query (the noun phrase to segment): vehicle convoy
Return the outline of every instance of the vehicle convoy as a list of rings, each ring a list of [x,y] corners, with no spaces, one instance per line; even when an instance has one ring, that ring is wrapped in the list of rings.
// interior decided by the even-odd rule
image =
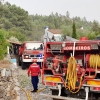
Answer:
[[[87,38],[83,37],[79,40],[77,41],[73,41],[51,42],[46,42],[44,52],[44,58],[42,70],[42,82],[44,85],[49,87],[52,91],[52,95],[55,95],[69,97],[73,97],[88,100],[98,100],[98,99],[100,96],[100,40],[88,40]]]
[[[43,43],[39,41],[26,41],[23,43],[22,44],[19,48],[18,62],[19,66],[22,66],[22,69],[25,69],[27,64],[31,64],[32,63],[34,59],[36,59],[38,64],[41,66],[39,67],[42,67],[43,59]]]

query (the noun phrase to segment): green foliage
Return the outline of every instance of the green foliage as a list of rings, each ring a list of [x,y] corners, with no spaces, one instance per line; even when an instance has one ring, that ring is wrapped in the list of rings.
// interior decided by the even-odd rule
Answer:
[[[3,0],[0,0],[0,59],[2,59],[5,55],[7,51],[7,45],[9,45],[6,41],[6,39],[12,39],[12,38],[17,41],[17,40],[21,42],[25,41],[26,40],[30,40],[34,41],[35,40],[40,41],[42,36],[43,36],[44,32],[44,28],[45,26],[49,26],[50,29],[61,29],[62,31],[62,36],[68,35],[78,39],[83,36],[87,36],[90,39],[94,39],[97,37],[95,36],[100,36],[100,26],[99,22],[95,21],[91,22],[92,21],[87,21],[85,17],[83,18],[77,17],[79,16],[74,17],[74,22],[72,18],[70,18],[70,14],[67,10],[66,15],[63,15],[57,13],[57,11],[54,15],[53,11],[49,16],[37,15],[39,14],[33,15],[29,15],[28,12],[21,8],[16,6],[17,5],[11,5],[9,2],[3,3]],[[81,29],[82,28],[84,29]]]
[[[0,28],[3,28],[8,31],[10,30],[11,32],[13,29],[13,33],[17,33],[18,35],[15,34],[14,36],[18,36],[15,38],[19,38],[21,40],[22,38],[22,41],[25,40],[25,35],[27,35],[31,30],[32,32],[32,26],[31,21],[28,15],[28,12],[23,9],[20,9],[22,8],[15,6],[17,5],[11,5],[11,4],[7,2],[4,4],[2,4],[2,17],[0,19]],[[11,35],[13,34],[8,34]],[[21,36],[23,37],[20,37]]]
[[[94,20],[93,23],[92,31],[93,30],[95,32],[100,32],[100,26],[98,22]]]
[[[71,36],[72,32],[72,27],[70,26],[65,26],[61,27],[62,29],[62,34],[69,36]]]
[[[20,33],[20,30],[19,33],[17,29],[17,31],[13,29],[11,29],[10,31],[9,29],[9,34],[7,38],[8,38],[8,39],[12,37],[16,37],[18,40],[19,41],[23,42],[24,40],[25,42],[26,38],[25,34]]]
[[[12,36],[16,38],[20,41],[31,40],[41,40],[41,38],[44,33],[44,28],[45,26],[49,26],[49,28],[54,29],[61,29],[63,34],[66,35],[71,36],[78,39],[82,36],[89,36],[90,33],[95,32],[94,34],[96,35],[100,35],[100,26],[98,22],[97,21],[91,22],[87,21],[85,17],[83,18],[78,17],[74,17],[74,23],[70,17],[70,13],[67,11],[65,14],[67,15],[63,15],[56,13],[52,13],[48,16],[38,15],[39,14],[33,15],[29,15],[28,12],[21,8],[16,6],[17,5],[12,5],[8,2],[4,3],[0,2],[0,29],[4,29],[9,32],[9,34],[7,38],[10,38]],[[83,27],[83,30],[81,30],[81,27]],[[73,25],[73,29],[72,27]]]
[[[77,29],[77,39],[81,39],[80,38],[85,36],[88,37],[88,35],[90,32],[90,31],[82,29]]]
[[[72,38],[76,38],[75,39],[77,38],[76,31],[75,21],[73,21],[73,23],[72,30],[73,28],[72,34]]]
[[[7,47],[9,44],[6,39],[6,35],[7,35],[6,31],[2,30],[0,30],[0,60],[4,58],[4,57],[7,52]]]
[[[88,38],[89,40],[96,39],[96,36],[94,32],[92,32],[88,34]]]

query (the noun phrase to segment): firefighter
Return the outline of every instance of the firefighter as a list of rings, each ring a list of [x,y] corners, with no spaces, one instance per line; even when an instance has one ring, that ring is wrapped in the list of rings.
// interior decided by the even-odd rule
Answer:
[[[36,62],[38,61],[34,59],[33,62],[34,63],[30,65],[28,71],[28,76],[31,76],[31,82],[33,86],[33,90],[30,92],[36,92],[38,89],[38,83],[39,81],[38,76],[40,73],[40,67]]]

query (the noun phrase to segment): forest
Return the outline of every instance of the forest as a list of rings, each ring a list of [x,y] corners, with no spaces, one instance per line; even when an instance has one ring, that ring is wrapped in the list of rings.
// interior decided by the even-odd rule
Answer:
[[[7,38],[15,37],[16,38],[20,41],[31,40],[40,40],[41,37],[44,33],[44,28],[45,26],[49,26],[50,29],[60,29],[62,33],[62,35],[65,35],[72,36],[72,30],[73,20],[74,20],[76,28],[76,38],[78,39],[82,36],[86,36],[90,39],[95,39],[96,37],[96,36],[100,35],[100,25],[98,21],[94,20],[93,22],[89,21],[87,21],[85,17],[83,18],[81,18],[77,16],[73,18],[70,18],[70,14],[67,10],[65,14],[65,15],[58,14],[56,11],[55,15],[52,11],[51,14],[49,16],[43,15],[37,15],[39,14],[33,15],[29,15],[28,11],[26,11],[20,7],[16,6],[17,5],[12,5],[8,2],[3,3],[3,2],[4,1],[0,0],[0,30],[7,32]]]
[[[90,39],[96,39],[97,36],[100,36],[100,23],[98,21],[94,20],[93,22],[89,21],[87,21],[85,17],[83,18],[81,18],[77,16],[73,18],[70,18],[70,11],[69,13],[66,9],[65,15],[58,14],[56,11],[56,13],[50,12],[52,13],[48,16],[44,15],[40,15],[36,14],[37,15],[31,15],[26,11],[22,8],[15,5],[12,5],[8,2],[4,2],[4,0],[0,0],[0,49],[0,57],[2,58],[6,52],[4,49],[8,44],[6,42],[7,39],[14,41],[19,41],[21,42],[30,40],[31,41],[37,41],[41,40],[42,35],[43,37],[44,32],[44,28],[45,26],[49,26],[50,29],[60,29],[61,31],[62,36],[65,35],[73,37],[77,39],[78,39],[83,36],[87,36],[89,40]],[[76,34],[73,34],[74,33]]]

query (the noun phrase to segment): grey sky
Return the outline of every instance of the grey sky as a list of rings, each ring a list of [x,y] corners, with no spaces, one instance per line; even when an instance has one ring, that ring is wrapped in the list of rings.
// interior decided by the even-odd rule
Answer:
[[[100,24],[100,0],[5,0],[3,1],[7,1],[11,4],[14,4],[21,7],[22,8],[29,12],[29,14],[36,14],[36,13],[40,15],[40,14],[43,15],[50,15],[52,11],[54,13],[58,12],[58,14],[60,14],[65,15],[67,11],[70,13],[70,17],[76,17],[74,16],[82,17],[80,18],[86,17],[87,20],[90,21],[96,20],[99,21]]]

